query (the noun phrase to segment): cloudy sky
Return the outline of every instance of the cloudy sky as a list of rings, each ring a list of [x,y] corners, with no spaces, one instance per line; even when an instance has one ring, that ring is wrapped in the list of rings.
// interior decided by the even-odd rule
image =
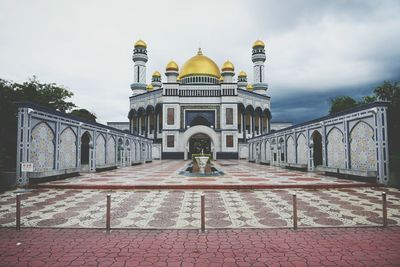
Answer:
[[[158,70],[163,73],[167,62],[173,58],[180,66],[201,47],[204,53],[220,65],[228,58],[235,64],[237,74],[241,70],[246,71],[252,81],[251,45],[257,39],[265,40],[267,53],[266,72],[272,106],[273,120],[299,122],[326,114],[329,106],[328,99],[338,95],[351,95],[357,97],[370,93],[376,85],[385,80],[400,80],[400,1],[371,0],[315,1],[218,1],[212,0],[192,1],[188,0],[150,1],[81,1],[77,0],[57,1],[27,1],[1,0],[0,5],[0,78],[21,82],[36,74],[41,82],[54,82],[64,85],[74,92],[73,102],[97,114],[101,122],[127,120],[131,92],[129,86],[133,79],[133,64],[131,57],[134,41],[140,39],[147,41],[149,58],[147,78],[149,82],[152,71]]]

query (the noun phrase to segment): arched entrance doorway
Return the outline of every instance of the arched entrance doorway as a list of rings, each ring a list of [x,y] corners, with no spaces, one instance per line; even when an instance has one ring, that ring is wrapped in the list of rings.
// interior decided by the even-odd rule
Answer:
[[[91,137],[89,133],[90,132],[86,132],[82,135],[81,140],[81,163],[81,170],[85,171],[89,171],[90,155],[90,147]]]
[[[191,158],[192,154],[201,154],[203,149],[204,154],[211,154],[211,138],[207,135],[202,133],[198,133],[190,137],[189,142],[189,158]]]
[[[313,154],[314,166],[317,166],[322,165],[322,138],[321,134],[317,131],[314,131],[313,135],[312,133],[313,145]]]

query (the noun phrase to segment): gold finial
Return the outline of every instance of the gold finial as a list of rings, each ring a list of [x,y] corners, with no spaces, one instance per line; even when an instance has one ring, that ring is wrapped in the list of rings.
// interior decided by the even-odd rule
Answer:
[[[199,47],[197,55],[203,55],[201,48]]]

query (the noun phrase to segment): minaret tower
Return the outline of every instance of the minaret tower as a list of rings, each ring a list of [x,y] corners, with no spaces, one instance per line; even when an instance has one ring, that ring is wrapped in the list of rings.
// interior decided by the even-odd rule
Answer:
[[[147,47],[146,43],[142,40],[138,40],[135,44],[134,47],[132,59],[134,63],[134,80],[132,84],[131,83],[131,88],[133,92],[133,95],[141,94],[146,92],[146,63],[148,60],[147,51]]]
[[[223,64],[222,69],[223,84],[224,83],[232,83],[233,81],[234,71],[234,67],[233,63],[228,60]]]
[[[252,50],[252,60],[254,64],[253,71],[254,69],[254,82],[253,86],[254,92],[265,95],[268,88],[268,84],[264,81],[266,81],[265,76],[264,63],[266,60],[265,48],[265,44],[261,40],[257,40],[253,45]]]
[[[179,73],[178,74],[179,68],[176,62],[174,61],[170,61],[167,65],[165,74],[167,77],[167,82],[170,83],[174,83],[178,82],[177,80]]]
[[[247,85],[248,85],[247,80],[247,74],[243,71],[241,71],[238,76],[238,87],[245,90]]]
[[[152,83],[151,83],[154,88],[154,89],[158,89],[161,88],[162,85],[161,76],[160,72],[156,71],[155,71],[152,76]]]

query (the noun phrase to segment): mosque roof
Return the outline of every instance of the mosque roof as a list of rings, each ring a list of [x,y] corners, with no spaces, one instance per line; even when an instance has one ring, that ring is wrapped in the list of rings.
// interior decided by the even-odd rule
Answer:
[[[200,48],[198,52],[198,53],[187,61],[186,62],[183,66],[180,73],[179,78],[183,78],[188,76],[201,75],[212,76],[216,78],[220,78],[221,74],[219,69],[217,65],[213,60],[208,57],[203,55],[203,54]]]

